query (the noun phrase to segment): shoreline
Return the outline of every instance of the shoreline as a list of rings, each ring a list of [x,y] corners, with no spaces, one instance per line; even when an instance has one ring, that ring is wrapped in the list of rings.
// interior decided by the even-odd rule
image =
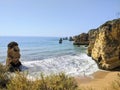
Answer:
[[[85,90],[93,88],[91,89],[96,90],[102,90],[106,89],[109,90],[113,90],[111,86],[114,81],[117,80],[118,76],[117,78],[118,72],[120,75],[120,71],[111,71],[97,70],[99,71],[95,72],[89,76],[79,77],[75,77],[75,79],[79,88],[84,88]]]

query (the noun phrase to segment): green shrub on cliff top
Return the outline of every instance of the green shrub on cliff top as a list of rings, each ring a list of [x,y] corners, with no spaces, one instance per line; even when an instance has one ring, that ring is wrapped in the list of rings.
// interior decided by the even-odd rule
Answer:
[[[77,88],[77,84],[75,82],[74,78],[68,76],[63,73],[58,74],[60,75],[51,75],[47,77],[43,77],[43,75],[41,75],[41,79],[40,84],[41,82],[40,86],[40,90],[76,90]]]
[[[26,75],[18,72],[19,73],[15,73],[17,74],[13,77],[11,77],[11,79],[9,83],[7,85],[7,89],[10,90],[36,90],[35,87],[36,83],[33,83],[33,81],[28,80]],[[34,85],[34,89],[33,87]]]
[[[7,82],[8,84],[9,78],[6,67],[1,64],[0,65],[0,88],[2,88],[6,87]]]
[[[51,75],[46,77],[45,78],[43,74],[41,74],[40,79],[33,80],[27,79],[27,75],[26,74],[17,72],[14,77],[14,74],[12,78],[11,76],[13,75],[10,75],[7,71],[6,67],[1,64],[0,65],[0,90],[77,90],[77,83],[76,85],[75,81],[73,77],[70,77],[66,75],[63,73],[61,73],[57,75]]]
[[[74,78],[68,76],[62,73],[61,73],[58,75],[52,75],[45,77],[44,77],[42,73],[40,78],[42,79],[33,80],[35,81],[27,79],[26,75],[22,74],[18,73],[20,74],[18,74],[10,80],[9,84],[7,85],[7,89],[10,90],[77,90],[77,84],[75,82]]]

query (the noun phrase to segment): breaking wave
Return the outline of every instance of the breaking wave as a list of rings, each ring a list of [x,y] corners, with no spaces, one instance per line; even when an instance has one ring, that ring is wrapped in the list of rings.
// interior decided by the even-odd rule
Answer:
[[[98,70],[97,64],[90,58],[92,57],[89,57],[85,54],[80,54],[75,55],[66,55],[58,57],[55,57],[47,59],[42,60],[28,61],[23,61],[23,66],[26,66],[27,68],[27,72],[28,70],[29,74],[35,76],[41,74],[39,73],[44,73],[46,75],[52,74],[56,74],[62,72],[66,73],[67,75],[78,76],[89,75]],[[26,68],[22,67],[22,70],[26,70]]]

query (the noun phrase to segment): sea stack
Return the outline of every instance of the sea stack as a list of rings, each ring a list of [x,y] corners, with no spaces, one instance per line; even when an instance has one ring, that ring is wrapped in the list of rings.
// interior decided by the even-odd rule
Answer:
[[[74,38],[70,36],[69,39],[69,41],[75,41],[72,39]]]
[[[89,31],[90,42],[88,48],[88,55],[92,57],[97,63],[100,68],[103,69],[107,70],[111,70],[117,67],[120,67],[120,17],[119,19],[115,19],[111,21],[108,21],[99,27],[99,28]]]
[[[21,55],[20,54],[20,50],[18,46],[18,43],[16,42],[11,42],[8,44],[7,57],[6,62],[6,66],[10,72],[19,71],[21,71],[20,67],[21,65],[20,59],[19,61]]]
[[[68,40],[68,37],[64,37],[63,40]]]
[[[59,39],[59,44],[62,44],[62,38]]]

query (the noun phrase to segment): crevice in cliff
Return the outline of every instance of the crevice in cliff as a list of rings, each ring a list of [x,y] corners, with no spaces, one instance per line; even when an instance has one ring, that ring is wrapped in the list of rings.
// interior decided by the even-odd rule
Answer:
[[[100,63],[102,59],[101,54],[99,58],[98,59],[99,64]]]

